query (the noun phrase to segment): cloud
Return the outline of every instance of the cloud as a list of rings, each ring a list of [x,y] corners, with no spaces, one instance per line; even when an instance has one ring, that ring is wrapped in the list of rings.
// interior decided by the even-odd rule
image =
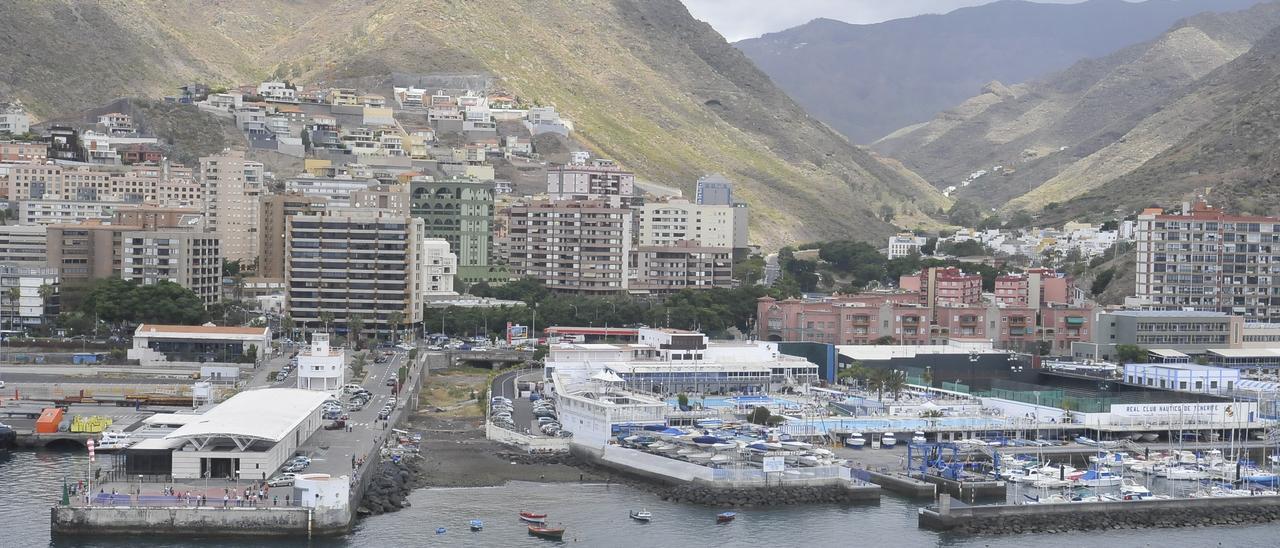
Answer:
[[[736,41],[797,26],[816,18],[828,18],[855,24],[867,24],[931,13],[944,13],[963,7],[986,4],[993,0],[724,0],[682,0],[694,17],[710,24],[730,42]],[[1082,0],[1035,0],[1046,3],[1074,3]]]

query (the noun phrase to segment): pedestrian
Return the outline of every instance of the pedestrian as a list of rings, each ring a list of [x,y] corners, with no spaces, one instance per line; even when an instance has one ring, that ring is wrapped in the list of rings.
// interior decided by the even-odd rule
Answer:
[[[224,494],[223,505],[224,509],[228,507],[229,497],[228,495]]]
[[[289,506],[290,504],[290,498],[291,498],[289,494],[286,494],[286,506]]]
[[[241,495],[237,494],[236,500],[237,504],[237,507],[243,507],[243,500]]]
[[[273,496],[273,506],[278,506],[278,495],[274,495],[276,496]]]

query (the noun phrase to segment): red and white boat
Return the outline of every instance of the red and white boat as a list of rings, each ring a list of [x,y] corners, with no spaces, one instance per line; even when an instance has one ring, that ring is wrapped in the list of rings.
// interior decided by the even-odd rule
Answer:
[[[519,517],[521,520],[529,523],[545,524],[547,515],[543,513],[525,512],[520,512]]]

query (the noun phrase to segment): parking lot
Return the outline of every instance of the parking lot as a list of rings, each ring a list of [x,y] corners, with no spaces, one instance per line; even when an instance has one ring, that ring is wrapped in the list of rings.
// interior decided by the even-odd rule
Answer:
[[[531,435],[549,437],[541,428],[543,423],[539,422],[539,413],[535,413],[536,403],[529,400],[528,396],[521,396],[519,389],[519,383],[526,382],[537,382],[542,380],[541,370],[520,370],[506,373],[495,377],[491,389],[491,397],[499,397],[506,398],[511,401],[510,415],[511,419],[511,424],[494,422],[500,426]],[[549,418],[556,418],[544,412],[540,414]],[[554,404],[548,400],[545,404]]]

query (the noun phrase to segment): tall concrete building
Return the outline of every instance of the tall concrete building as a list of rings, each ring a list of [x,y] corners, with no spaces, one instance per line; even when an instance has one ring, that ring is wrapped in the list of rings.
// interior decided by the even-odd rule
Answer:
[[[729,288],[733,286],[733,261],[731,249],[701,246],[693,241],[684,241],[668,246],[640,246],[633,250],[631,262],[633,274],[628,286],[629,291],[639,290],[654,293],[669,293],[687,289]]]
[[[732,183],[721,174],[710,174],[699,178],[696,183],[695,203],[701,205],[734,205],[732,189]]]
[[[121,278],[138,282],[142,285],[152,285],[162,281],[170,281],[192,290],[206,306],[217,302],[221,295],[222,263],[217,235],[203,232],[197,217],[186,227],[167,229],[146,229],[121,232]]]
[[[602,201],[538,201],[511,207],[509,232],[510,250],[509,264],[514,275],[536,277],[552,290],[588,294],[616,293],[626,290],[628,285],[628,264],[631,247],[632,210],[608,204]]]
[[[7,263],[27,267],[45,266],[50,264],[48,260],[48,249],[47,230],[45,226],[11,225],[0,225],[0,263]]]
[[[1219,311],[1242,316],[1251,321],[1280,321],[1280,277],[1273,271],[1274,265],[1280,264],[1280,217],[1228,215],[1201,202],[1184,206],[1182,214],[1166,214],[1157,209],[1148,209],[1138,216],[1136,231],[1136,278],[1135,297],[1146,305],[1158,309]]]
[[[557,166],[547,169],[547,193],[554,200],[602,200],[615,205],[619,203],[631,203],[636,196],[634,173],[620,168],[608,161],[597,161],[591,164],[574,164]]]
[[[30,326],[45,324],[53,320],[58,315],[60,301],[59,296],[60,282],[56,269],[43,266],[36,267],[15,265],[10,263],[0,263],[0,312],[6,319],[9,325],[20,324]]]
[[[140,206],[135,208],[118,210],[112,222],[91,221],[69,224],[54,224],[47,227],[48,266],[58,269],[62,281],[87,280],[123,276],[125,234],[155,231],[175,231],[187,233],[202,233],[203,227],[201,214],[193,209]],[[172,248],[167,255],[160,255],[159,247],[152,247],[156,257],[167,256],[182,263],[200,264],[205,256],[182,252],[187,248]],[[145,274],[136,272],[126,279],[134,279]],[[180,275],[174,281],[188,279]],[[218,277],[222,273],[219,264]],[[192,266],[193,272],[200,267]]]
[[[258,277],[268,279],[284,279],[287,260],[286,252],[287,244],[286,237],[288,218],[293,215],[321,212],[327,208],[327,201],[324,197],[304,195],[296,192],[282,194],[269,194],[262,196],[260,237],[258,267]]]
[[[725,205],[701,205],[678,199],[665,202],[648,202],[638,208],[639,222],[639,245],[646,247],[675,245],[678,241],[695,240],[703,247],[746,250],[747,246],[747,208],[743,206]]]
[[[445,239],[458,259],[458,276],[465,281],[473,282],[487,279],[491,261],[494,215],[494,182],[459,178],[436,181],[423,179],[410,182],[410,207],[412,216],[424,220],[425,237]]]
[[[330,327],[340,333],[348,333],[352,317],[361,317],[364,333],[388,333],[393,328],[394,314],[400,314],[400,326],[421,323],[424,290],[420,273],[424,224],[421,219],[399,215],[387,210],[340,208],[319,213],[299,214],[288,217],[286,282],[288,288],[287,305],[289,312],[299,325],[314,329],[323,328],[322,315],[331,316]]]
[[[260,199],[263,189],[263,167],[261,163],[247,160],[243,151],[227,150],[218,155],[200,158],[199,178],[204,194],[204,206],[205,222],[209,230],[218,236],[221,243],[223,256],[228,260],[250,263],[258,257],[261,206]]]

